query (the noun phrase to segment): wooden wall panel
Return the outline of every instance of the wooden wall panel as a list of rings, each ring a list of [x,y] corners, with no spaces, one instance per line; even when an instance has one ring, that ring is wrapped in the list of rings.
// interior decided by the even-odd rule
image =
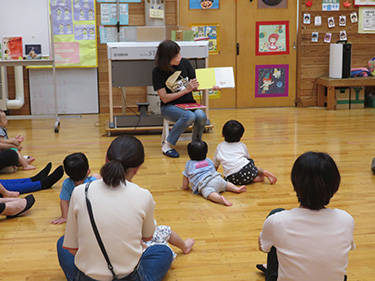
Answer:
[[[108,100],[108,93],[109,89],[108,80],[108,71],[107,50],[105,44],[100,44],[100,38],[97,38],[98,44],[98,55],[99,65],[98,69],[99,93],[99,103],[100,113],[109,113]],[[137,111],[137,102],[146,102],[147,98],[146,87],[129,87],[126,91],[126,98],[127,106],[131,108],[132,110]],[[145,26],[145,21],[144,0],[140,3],[129,3],[129,26]],[[177,25],[176,0],[165,0],[165,10],[166,24],[171,25]],[[113,88],[114,108],[114,113],[121,113],[122,102],[121,91],[119,88]],[[96,9],[97,19],[97,28],[99,28],[100,22],[100,3],[97,3]],[[144,75],[152,75],[150,73]]]
[[[314,0],[312,7],[306,7],[305,1],[300,1],[299,17],[298,44],[297,81],[297,98],[296,102],[298,106],[312,106],[317,105],[317,91],[315,83],[316,79],[329,73],[329,44],[323,41],[326,32],[332,32],[332,38],[331,42],[334,43],[339,39],[339,31],[346,30],[348,42],[352,42],[352,67],[367,67],[367,61],[375,55],[369,51],[369,47],[373,45],[375,41],[375,34],[358,34],[358,23],[351,23],[350,18],[350,13],[356,11],[358,16],[358,7],[352,6],[346,9],[340,0],[340,11],[322,11],[322,0]],[[308,12],[311,16],[311,22],[309,25],[303,24],[303,15]],[[336,26],[333,28],[328,28],[327,21],[328,17],[334,17]],[[319,15],[322,17],[322,26],[314,26],[314,17]],[[319,42],[311,42],[312,32],[319,32]],[[346,26],[339,26],[339,16],[346,15]]]

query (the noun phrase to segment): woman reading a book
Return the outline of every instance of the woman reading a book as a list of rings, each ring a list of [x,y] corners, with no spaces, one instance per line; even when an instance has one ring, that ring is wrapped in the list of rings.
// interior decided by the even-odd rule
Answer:
[[[175,122],[175,123],[168,136],[162,145],[162,150],[163,154],[169,157],[178,158],[179,154],[174,148],[180,136],[189,126],[193,124],[192,140],[201,139],[206,123],[207,117],[202,109],[186,110],[175,105],[179,104],[196,103],[191,92],[198,89],[199,84],[196,78],[195,71],[188,60],[181,57],[179,45],[173,41],[169,40],[163,40],[158,47],[155,58],[156,66],[153,70],[152,77],[153,85],[154,89],[158,94],[161,100],[161,113],[164,119]],[[219,89],[215,85],[213,89]]]

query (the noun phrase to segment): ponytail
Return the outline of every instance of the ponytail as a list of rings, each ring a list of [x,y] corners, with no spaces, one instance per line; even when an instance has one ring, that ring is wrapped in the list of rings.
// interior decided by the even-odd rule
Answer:
[[[109,186],[114,187],[118,186],[121,182],[125,184],[125,171],[120,161],[110,161],[104,165],[103,166],[100,171],[101,176],[102,176],[104,182]]]
[[[106,160],[107,163],[102,167],[100,173],[104,181],[108,186],[117,187],[121,182],[125,183],[125,179],[128,168],[134,168],[140,166],[144,161],[144,149],[142,143],[138,139],[133,136],[129,135],[122,135],[124,136],[117,137],[111,144],[107,151]]]

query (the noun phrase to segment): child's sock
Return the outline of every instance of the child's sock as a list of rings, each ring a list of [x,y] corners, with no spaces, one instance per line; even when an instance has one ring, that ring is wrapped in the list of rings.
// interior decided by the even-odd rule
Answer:
[[[42,170],[36,175],[32,177],[30,177],[31,181],[33,182],[37,181],[41,181],[43,179],[47,177],[50,171],[52,166],[51,162],[49,162],[43,170]]]
[[[42,179],[41,182],[42,189],[46,189],[52,187],[57,181],[61,179],[64,173],[63,167],[61,164],[59,167],[55,169],[55,171],[46,178]]]
[[[162,151],[165,152],[166,152],[172,149],[171,145],[166,141],[164,141],[162,145]]]

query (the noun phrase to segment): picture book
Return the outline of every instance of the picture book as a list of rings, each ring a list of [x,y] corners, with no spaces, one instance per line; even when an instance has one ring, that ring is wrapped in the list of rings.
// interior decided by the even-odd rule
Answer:
[[[3,59],[6,60],[16,60],[23,59],[23,50],[22,37],[20,36],[9,36],[7,37],[3,37],[2,40],[2,51]]]
[[[187,110],[195,109],[199,109],[206,108],[206,106],[201,104],[195,103],[188,103],[184,104],[176,104],[177,107]]]
[[[25,44],[25,55],[27,59],[40,59],[42,58],[41,45],[42,44]]]
[[[196,76],[199,83],[199,90],[208,89],[212,89],[214,85],[215,85],[221,88],[234,88],[235,86],[234,76],[232,67],[219,67],[217,68],[206,68],[196,69]]]

